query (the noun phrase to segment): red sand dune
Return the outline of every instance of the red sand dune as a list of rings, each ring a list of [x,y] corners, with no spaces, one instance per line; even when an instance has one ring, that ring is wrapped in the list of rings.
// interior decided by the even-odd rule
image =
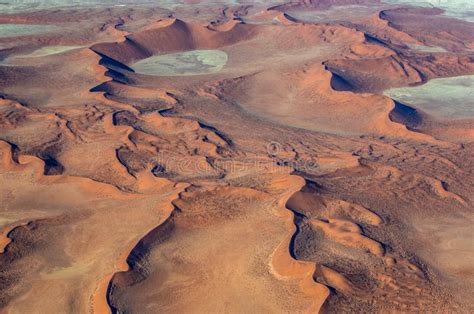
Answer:
[[[472,229],[474,193],[473,118],[443,119],[410,105],[397,103],[382,94],[385,89],[426,83],[429,79],[474,73],[471,24],[438,15],[439,10],[392,6],[375,1],[299,1],[269,7],[261,3],[251,5],[186,4],[172,8],[149,6],[80,7],[0,14],[1,23],[60,24],[59,31],[0,39],[0,311],[5,313],[46,312],[170,312],[174,313],[203,312],[442,312],[469,313],[473,311]],[[228,57],[221,69],[192,75],[153,76],[133,72],[133,64],[148,57],[197,50],[219,50]],[[286,12],[302,10],[315,11],[346,4],[375,5],[381,10],[341,22],[303,23]],[[189,71],[212,66],[205,53],[193,58],[178,57],[159,66],[183,67]],[[430,51],[413,49],[416,45],[444,48]],[[34,55],[36,50],[50,47],[54,53]],[[54,50],[55,46],[81,46],[70,50]]]

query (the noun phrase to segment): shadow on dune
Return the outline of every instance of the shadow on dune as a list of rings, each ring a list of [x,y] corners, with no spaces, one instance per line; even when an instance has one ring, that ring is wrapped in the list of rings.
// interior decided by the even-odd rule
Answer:
[[[393,110],[391,111],[389,116],[392,121],[397,123],[404,124],[407,128],[411,130],[415,130],[419,126],[422,124],[423,120],[422,114],[418,110],[407,105],[401,103],[394,100],[395,106]]]
[[[144,236],[132,250],[127,258],[127,263],[129,266],[129,270],[124,272],[118,272],[112,277],[107,290],[107,301],[113,313],[122,313],[127,308],[122,296],[122,290],[129,286],[139,283],[147,278],[149,271],[147,258],[151,249],[155,246],[165,241],[171,236],[175,226],[175,215],[179,210],[176,206],[170,215],[164,222]]]

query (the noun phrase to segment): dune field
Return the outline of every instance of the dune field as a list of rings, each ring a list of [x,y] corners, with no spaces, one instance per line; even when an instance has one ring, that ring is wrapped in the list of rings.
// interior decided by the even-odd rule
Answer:
[[[458,0],[451,3],[397,0],[203,1],[8,1],[0,3],[0,313],[474,313],[474,8]]]

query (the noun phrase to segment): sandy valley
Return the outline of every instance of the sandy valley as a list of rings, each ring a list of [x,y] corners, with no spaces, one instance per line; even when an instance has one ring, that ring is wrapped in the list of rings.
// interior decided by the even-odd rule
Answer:
[[[472,313],[474,288],[474,26],[471,7],[424,5],[410,1],[344,0],[298,1],[193,1],[87,2],[72,4],[59,1],[0,3],[0,313],[385,313],[389,312]]]

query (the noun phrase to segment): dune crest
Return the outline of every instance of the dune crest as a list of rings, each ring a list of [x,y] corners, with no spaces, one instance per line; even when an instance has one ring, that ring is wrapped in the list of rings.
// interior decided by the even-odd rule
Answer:
[[[473,313],[473,250],[469,236],[474,199],[473,122],[464,103],[437,98],[442,109],[454,110],[453,115],[442,117],[416,101],[384,96],[395,87],[408,92],[436,85],[435,79],[474,74],[472,24],[436,9],[366,0],[327,0],[278,3],[271,7],[264,1],[241,3],[200,1],[120,3],[0,4],[0,19],[3,23],[0,47],[0,313],[54,312],[225,313],[392,312]],[[467,81],[457,77],[441,96],[470,96]]]

